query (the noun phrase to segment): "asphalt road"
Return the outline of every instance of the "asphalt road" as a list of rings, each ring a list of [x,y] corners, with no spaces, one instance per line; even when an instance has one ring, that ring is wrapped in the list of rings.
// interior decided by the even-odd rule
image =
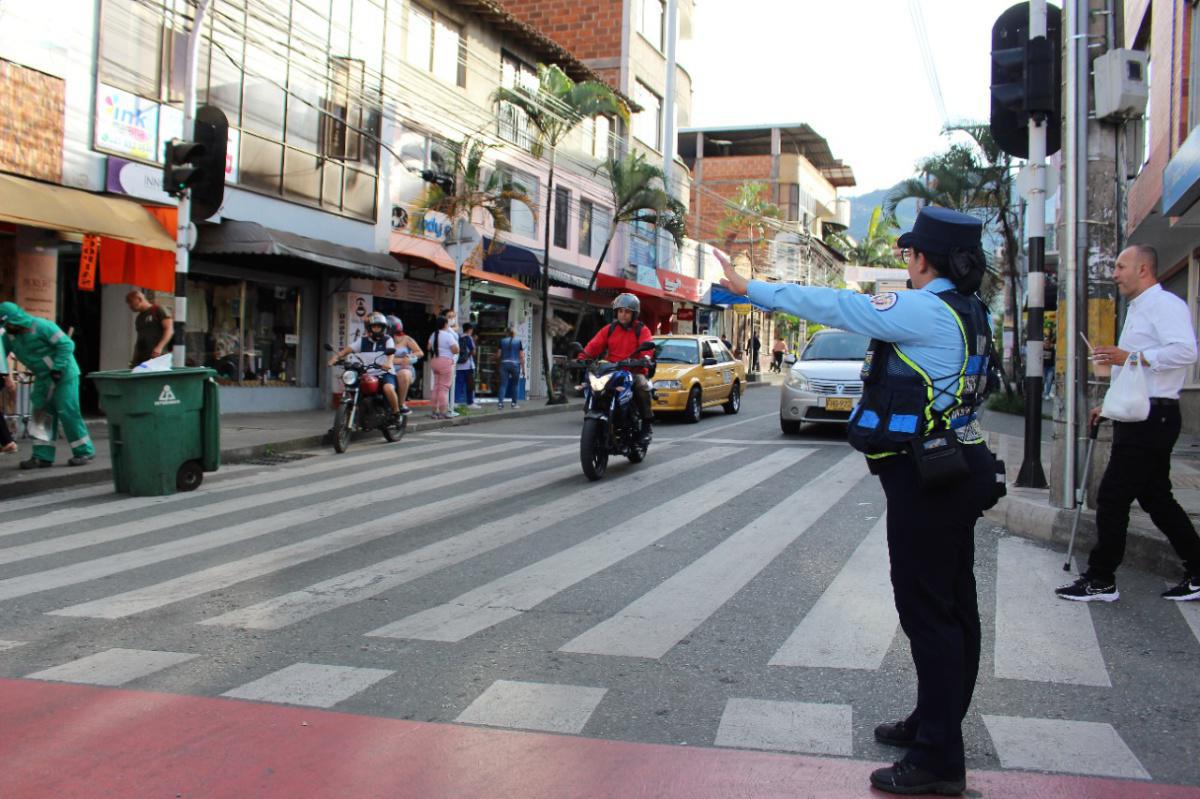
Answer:
[[[818,754],[889,763],[898,753],[873,741],[873,725],[906,715],[916,695],[912,664],[890,602],[881,490],[836,428],[781,435],[774,387],[748,391],[739,416],[710,410],[698,425],[662,419],[645,463],[614,462],[604,481],[590,485],[579,471],[575,413],[411,436],[398,445],[358,444],[345,456],[319,451],[280,465],[239,465],[212,475],[196,493],[162,498],[121,498],[91,487],[7,503],[0,532],[0,678],[111,686],[197,697],[224,696],[397,719],[565,733],[591,739]],[[985,635],[979,683],[965,726],[969,769],[1021,769],[1200,786],[1196,741],[1200,725],[1200,605],[1161,601],[1162,578],[1123,569],[1120,603],[1088,606],[1058,601],[1049,592],[1064,581],[1060,555],[981,521],[977,530],[977,574]]]

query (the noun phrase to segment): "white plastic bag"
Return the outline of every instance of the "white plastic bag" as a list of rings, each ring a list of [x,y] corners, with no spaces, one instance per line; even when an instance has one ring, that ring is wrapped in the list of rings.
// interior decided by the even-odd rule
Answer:
[[[137,372],[152,372],[167,371],[171,369],[172,365],[172,355],[168,353],[146,361],[136,365],[133,370]]]
[[[1150,407],[1147,380],[1144,367],[1137,355],[1133,353],[1124,367],[1115,367],[1112,381],[1103,401],[1101,412],[1101,416],[1114,421],[1131,422],[1145,421],[1149,417]]]

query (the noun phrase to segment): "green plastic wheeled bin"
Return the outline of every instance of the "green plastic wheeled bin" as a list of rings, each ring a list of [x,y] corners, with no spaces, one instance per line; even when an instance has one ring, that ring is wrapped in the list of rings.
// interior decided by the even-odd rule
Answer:
[[[115,491],[136,496],[153,496],[193,490],[201,484],[204,472],[217,470],[220,465],[219,395],[214,370],[206,368],[176,368],[158,372],[122,370],[96,372],[89,375],[96,385],[107,420]]]

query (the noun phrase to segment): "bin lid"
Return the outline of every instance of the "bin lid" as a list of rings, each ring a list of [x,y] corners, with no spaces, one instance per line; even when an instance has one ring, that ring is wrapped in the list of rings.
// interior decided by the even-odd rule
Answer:
[[[216,370],[205,367],[184,367],[174,368],[164,371],[134,370],[127,369],[121,370],[111,370],[91,372],[87,375],[88,379],[98,380],[138,380],[155,378],[160,379],[167,377],[172,378],[192,376],[201,377],[215,377]]]

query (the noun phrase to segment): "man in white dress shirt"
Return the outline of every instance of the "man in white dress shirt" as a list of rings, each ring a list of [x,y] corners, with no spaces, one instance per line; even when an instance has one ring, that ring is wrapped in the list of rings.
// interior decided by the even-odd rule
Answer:
[[[1097,493],[1098,542],[1090,554],[1087,570],[1076,582],[1055,590],[1060,598],[1077,601],[1116,601],[1119,597],[1114,575],[1124,556],[1130,506],[1135,499],[1167,538],[1183,561],[1186,574],[1182,582],[1161,595],[1166,599],[1177,601],[1200,599],[1200,540],[1189,517],[1173,497],[1170,476],[1170,455],[1181,429],[1179,396],[1189,370],[1197,360],[1197,341],[1188,306],[1183,300],[1161,288],[1157,281],[1157,253],[1151,246],[1133,245],[1120,253],[1113,271],[1114,282],[1129,304],[1117,346],[1096,347],[1093,358],[1097,364],[1119,366],[1136,354],[1148,371],[1150,414],[1144,422],[1114,422],[1111,456]],[[1101,410],[1091,410],[1090,423],[1096,424]]]

